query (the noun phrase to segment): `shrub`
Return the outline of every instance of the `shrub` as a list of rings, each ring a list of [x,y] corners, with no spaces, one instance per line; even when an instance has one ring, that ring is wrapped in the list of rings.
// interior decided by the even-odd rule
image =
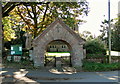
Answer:
[[[110,63],[112,64],[107,63],[103,63],[89,62],[84,60],[83,63],[83,70],[86,71],[107,71],[120,70],[120,62],[118,63]]]
[[[87,41],[85,45],[84,46],[85,50],[86,48],[86,54],[89,54],[86,56],[94,56],[92,55],[96,56],[94,55],[98,56],[102,56],[106,55],[106,50],[105,46],[103,42],[97,39],[92,39],[94,40]]]
[[[90,59],[91,58],[106,58],[106,55],[100,54],[88,54],[87,53],[86,58]]]

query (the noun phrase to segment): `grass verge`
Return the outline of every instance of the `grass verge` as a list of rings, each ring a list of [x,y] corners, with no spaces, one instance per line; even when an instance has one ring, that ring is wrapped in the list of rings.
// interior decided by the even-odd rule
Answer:
[[[120,62],[116,63],[110,63],[112,64],[104,63],[100,63],[85,61],[83,61],[83,64],[82,69],[78,68],[76,68],[77,72],[78,70],[81,71],[89,72],[102,71],[109,71],[120,70]],[[21,68],[33,70],[40,69],[38,70],[43,70],[46,68],[44,67],[45,68],[41,67],[34,67],[33,62],[26,60],[25,60],[21,62],[13,62],[5,61],[3,64],[5,68],[14,68],[21,69]]]
[[[84,61],[83,64],[83,70],[86,71],[94,71],[92,72],[97,71],[109,71],[120,70],[120,62],[116,63],[110,63],[112,64],[106,63],[100,63],[92,62]]]

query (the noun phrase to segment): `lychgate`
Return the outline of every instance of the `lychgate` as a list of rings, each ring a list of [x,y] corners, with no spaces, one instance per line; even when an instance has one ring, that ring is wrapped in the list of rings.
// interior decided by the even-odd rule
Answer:
[[[72,66],[79,67],[83,66],[82,65],[82,59],[85,57],[84,54],[83,44],[85,43],[85,40],[80,37],[78,33],[77,33],[66,25],[63,21],[58,18],[54,21],[54,22],[49,25],[39,36],[34,39],[33,44],[33,50],[34,56],[33,54],[34,61],[34,65],[37,66],[44,66],[45,64],[45,55],[47,46],[52,42],[56,42],[56,44],[59,40],[60,41],[66,44],[67,45],[67,49],[65,50],[68,50],[70,53],[71,59],[70,57]],[[52,47],[57,48],[56,50],[58,51],[63,50],[59,47],[60,48],[56,47],[57,45]],[[64,46],[61,47],[64,48]],[[51,46],[50,47],[51,49]]]

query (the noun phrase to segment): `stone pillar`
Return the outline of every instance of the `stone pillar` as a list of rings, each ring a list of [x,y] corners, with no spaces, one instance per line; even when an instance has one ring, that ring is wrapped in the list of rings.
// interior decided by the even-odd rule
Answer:
[[[40,56],[42,57],[34,56],[34,66],[37,67],[44,67],[44,57]]]
[[[44,50],[43,52],[44,49],[40,46],[36,45],[38,46],[34,47],[33,54],[34,58],[33,56],[34,60],[34,66],[36,67],[40,67],[38,66],[43,67],[44,65]]]
[[[73,53],[72,60],[72,65],[75,67],[82,67],[82,63],[83,55],[83,50],[81,46],[82,45],[75,45],[73,49],[74,55]]]

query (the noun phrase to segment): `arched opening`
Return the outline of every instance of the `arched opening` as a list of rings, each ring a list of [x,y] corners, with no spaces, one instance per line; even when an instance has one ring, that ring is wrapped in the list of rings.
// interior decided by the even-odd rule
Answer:
[[[55,41],[50,41],[52,42],[48,43],[45,49],[45,55],[44,59],[45,57],[44,62],[45,66],[56,66],[54,67],[61,66],[72,66],[71,63],[71,57],[72,49],[70,45],[70,44],[65,41],[61,40],[53,40]]]

